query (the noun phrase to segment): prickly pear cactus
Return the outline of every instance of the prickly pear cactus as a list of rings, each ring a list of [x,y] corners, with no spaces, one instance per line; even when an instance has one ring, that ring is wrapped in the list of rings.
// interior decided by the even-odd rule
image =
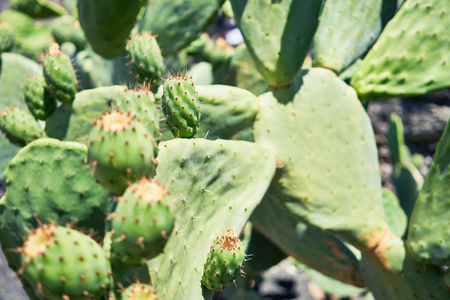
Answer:
[[[224,0],[169,1],[161,0],[151,0],[147,6],[142,18],[139,23],[139,31],[143,32],[147,31],[157,36],[157,39],[163,54],[165,56],[175,53],[187,46],[190,42],[196,39],[199,33],[203,32],[206,28],[218,14],[218,12]]]
[[[11,0],[10,3],[11,8],[15,10],[20,11],[34,18],[44,18],[57,16],[66,14],[67,12],[63,7],[51,1],[45,0]]]
[[[159,122],[160,116],[160,112],[156,104],[154,94],[145,86],[138,89],[130,89],[123,87],[117,92],[117,96],[112,98],[113,102],[112,105],[124,112],[129,113],[133,117],[142,122],[155,139],[159,137],[160,133]]]
[[[61,45],[66,42],[70,42],[74,44],[79,52],[87,47],[87,42],[83,31],[78,20],[71,16],[66,15],[59,18],[52,22],[51,27],[51,31],[52,35],[57,43]]]
[[[14,32],[13,27],[9,25],[7,21],[1,19],[0,24],[0,53],[10,51],[13,45],[14,41]]]
[[[374,247],[387,229],[382,206],[378,159],[372,126],[354,90],[339,79],[332,71],[319,68],[313,68],[302,72],[298,87],[292,86],[294,93],[287,89],[281,89],[261,95],[258,100],[260,108],[254,126],[254,136],[257,143],[275,152],[280,166],[279,176],[270,192],[280,204],[299,219],[318,227],[340,235],[355,246],[365,249]],[[330,119],[330,112],[336,117]]]
[[[228,139],[240,131],[251,126],[257,112],[257,97],[249,91],[235,87],[223,85],[197,86],[198,97],[202,110],[202,125],[197,136],[213,139],[219,138]]]
[[[135,23],[138,14],[144,2],[143,0],[98,0],[94,1],[88,0],[79,0],[77,3],[80,23],[85,33],[87,40],[95,52],[104,57],[110,59],[116,57],[125,52],[125,46],[126,40]]]
[[[413,256],[421,262],[434,265],[447,265],[450,261],[450,247],[447,242],[450,236],[450,228],[448,225],[448,209],[450,202],[450,191],[449,187],[450,177],[450,123],[449,121],[439,143],[434,156],[433,162],[427,175],[426,175],[424,184],[414,207],[410,222],[410,228],[408,236],[408,246]]]
[[[419,95],[446,88],[450,86],[448,79],[450,74],[447,64],[450,59],[450,54],[448,47],[450,20],[448,13],[449,9],[447,0],[435,0],[424,2],[416,0],[407,0],[402,6],[399,11],[389,23],[360,65],[356,74],[352,80],[351,84],[363,100],[371,100],[396,96]]]
[[[30,113],[17,107],[13,106],[0,113],[0,130],[9,140],[13,144],[20,146],[24,146],[31,142],[44,136],[44,132],[43,130]]]
[[[216,239],[215,243],[211,247],[211,249],[204,267],[204,273],[202,279],[202,283],[208,290],[219,291],[225,287],[235,282],[235,277],[239,275],[242,271],[243,264],[245,259],[245,248],[238,236],[234,233],[233,228],[228,228],[225,235]]]
[[[323,1],[319,0],[287,0],[279,1],[263,0],[231,0],[235,17],[251,56],[254,60],[257,68],[269,85],[276,86],[288,85],[294,81],[308,52],[318,25]]]
[[[59,50],[59,44],[53,43],[49,51],[45,56],[43,62],[43,73],[51,96],[64,103],[71,104],[74,99],[78,86],[76,75],[69,56]]]
[[[162,252],[172,230],[174,221],[174,215],[171,208],[173,204],[166,190],[156,182],[142,177],[139,181],[127,188],[123,196],[117,199],[118,203],[115,210],[111,215],[112,243],[112,255],[117,257],[120,261],[129,266],[140,266],[144,260],[153,258]]]
[[[147,284],[138,283],[134,283],[127,288],[122,290],[121,300],[158,300],[158,297],[156,292],[152,286]]]
[[[175,137],[188,138],[195,136],[199,129],[200,117],[200,107],[197,93],[195,89],[194,83],[191,78],[186,75],[182,75],[178,76],[170,76],[164,83],[164,89],[162,101],[163,112],[166,117],[166,121],[169,128]]]
[[[346,0],[342,1],[327,1],[324,5],[323,11],[320,17],[320,23],[314,38],[313,56],[314,58],[314,66],[329,68],[339,73],[357,58],[361,56],[372,44],[378,36],[381,30],[381,24],[383,1],[379,0],[357,1],[359,0]]]
[[[177,201],[175,211],[177,216],[172,234],[162,254],[148,262],[153,285],[161,294],[161,299],[202,299],[201,281],[205,262],[211,246],[217,236],[222,236],[230,226],[237,232],[241,231],[249,216],[261,199],[271,180],[275,170],[275,161],[273,156],[261,147],[249,142],[220,140],[210,141],[202,139],[176,139],[159,144],[158,166],[156,178]]]
[[[22,148],[10,163],[5,173],[8,195],[1,204],[0,215],[0,240],[11,267],[19,268],[18,253],[14,251],[8,251],[22,246],[22,239],[31,229],[39,227],[39,222],[47,223],[56,222],[63,226],[70,222],[79,228],[96,231],[97,238],[102,237],[104,230],[104,220],[110,205],[107,191],[97,184],[89,166],[87,162],[87,147],[82,144],[71,142],[63,142],[52,139],[39,139]]]
[[[38,296],[50,299],[87,299],[98,298],[104,294],[109,284],[109,275],[111,271],[109,263],[102,248],[91,238],[75,230],[59,226],[55,224],[44,225],[32,231],[25,239],[24,246],[19,249],[22,259],[22,268],[20,272],[35,289]]]
[[[145,127],[139,120],[128,114],[116,110],[105,114],[97,120],[94,121],[94,127],[88,135],[89,151],[89,159],[94,169],[96,178],[104,186],[112,193],[117,194],[122,194],[130,182],[134,182],[144,176],[151,176],[154,170],[154,151],[155,145],[154,137],[147,131]]]
[[[29,110],[36,119],[42,120],[46,120],[55,109],[56,107],[56,100],[50,96],[47,89],[47,85],[43,76],[39,75],[40,76],[30,76],[26,78],[24,89],[25,101],[27,105]]]
[[[133,71],[141,82],[145,82],[153,86],[159,82],[165,67],[164,66],[162,55],[155,37],[149,33],[141,33],[143,34],[133,35],[127,43],[126,48],[129,54],[131,60],[130,63]]]

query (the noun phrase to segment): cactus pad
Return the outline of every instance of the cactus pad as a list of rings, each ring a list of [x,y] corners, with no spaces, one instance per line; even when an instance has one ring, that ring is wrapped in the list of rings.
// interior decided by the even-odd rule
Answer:
[[[240,131],[251,126],[257,112],[257,97],[252,93],[240,88],[222,85],[211,85],[207,86],[197,86],[199,102],[202,103],[202,126],[198,134],[200,136],[207,136],[208,139],[215,139],[217,138],[228,139]]]
[[[161,51],[154,36],[149,33],[142,33],[131,37],[127,44],[126,48],[130,56],[132,70],[141,82],[147,82],[152,86],[158,84],[164,70],[163,57],[162,59]]]
[[[139,266],[146,259],[150,259],[161,253],[173,228],[174,218],[171,209],[172,204],[166,190],[156,182],[144,178],[127,188],[123,196],[118,199],[118,203],[114,212],[111,216],[112,220],[112,253],[121,261],[125,264],[131,266]]]
[[[164,114],[167,119],[167,125],[175,137],[188,138],[195,136],[199,128],[200,116],[200,108],[197,93],[195,89],[194,83],[191,78],[185,75],[179,76],[170,76],[164,83],[164,90],[162,98],[162,105]]]
[[[192,41],[196,39],[199,33],[203,32],[206,28],[218,14],[218,12],[224,0],[193,0],[178,1],[152,0],[148,5],[142,18],[139,23],[139,32],[148,31],[157,36],[157,39],[164,56],[174,54],[188,45]]]
[[[320,17],[320,23],[314,38],[313,56],[315,66],[329,68],[339,73],[357,58],[366,52],[378,36],[381,30],[381,11],[383,4],[381,0],[368,0],[364,1],[350,0],[342,1],[327,1],[324,5],[323,11]]]
[[[88,0],[78,0],[77,4],[80,22],[89,43],[95,52],[104,57],[110,59],[116,57],[125,52],[125,48],[126,40],[135,23],[138,14],[144,2],[143,0],[98,0],[94,1]]]
[[[450,205],[450,191],[449,187],[450,177],[450,122],[448,122],[437,148],[434,157],[433,162],[427,175],[426,175],[424,184],[418,197],[411,217],[408,238],[408,246],[413,256],[421,262],[428,264],[447,265],[450,263],[450,227],[448,224],[448,209]]]
[[[43,71],[46,83],[47,83],[50,94],[63,103],[72,103],[78,88],[77,78],[69,56],[59,50],[59,44],[53,43],[49,51],[45,56],[43,62]]]
[[[117,110],[105,114],[97,120],[94,121],[94,127],[89,134],[88,138],[89,142],[89,157],[95,171],[95,175],[99,182],[114,194],[122,194],[130,182],[134,182],[144,176],[151,176],[154,170],[154,150],[155,146],[153,136],[148,132],[143,124],[132,116]]]
[[[0,23],[0,53],[10,51],[13,45],[14,41],[14,31],[12,27],[5,20],[1,20]]]
[[[43,76],[31,76],[26,78],[24,89],[25,101],[27,105],[29,110],[33,115],[37,119],[42,120],[46,120],[49,115],[54,111],[56,107],[56,103],[55,99],[50,96],[47,90],[47,85]]]
[[[5,173],[8,195],[0,214],[0,237],[3,249],[16,248],[22,246],[22,237],[27,235],[28,231],[38,227],[38,220],[45,223],[54,222],[64,225],[70,222],[81,228],[92,229],[101,235],[104,230],[104,219],[110,204],[107,191],[97,184],[87,162],[87,147],[81,144],[72,142],[62,142],[52,139],[40,139],[31,143],[22,149],[10,163]],[[15,252],[6,251],[7,256],[17,256]],[[17,262],[9,260],[11,266],[17,266]]]
[[[224,234],[229,227],[233,227],[236,232],[240,232],[254,208],[260,201],[274,174],[275,162],[273,156],[262,148],[250,142],[220,140],[210,141],[202,139],[177,139],[159,144],[158,166],[156,178],[170,193],[173,198],[177,200],[175,213],[177,217],[172,234],[162,254],[149,261],[150,276],[155,287],[162,294],[162,299],[202,299],[201,281],[205,261],[215,238]]]
[[[19,108],[14,106],[13,106],[0,113],[0,130],[10,141],[12,143],[18,146],[24,146],[29,143],[44,136],[44,132],[43,130],[30,113]]]
[[[83,31],[78,21],[74,17],[66,15],[59,18],[52,22],[52,26],[51,31],[52,35],[57,43],[61,45],[66,42],[70,42],[74,44],[79,52],[80,51],[87,47],[87,42]]]
[[[103,250],[96,242],[89,237],[73,229],[61,227],[55,224],[41,226],[31,232],[25,240],[24,245],[19,251],[22,257],[23,275],[36,290],[38,296],[54,299],[88,299],[97,298],[103,295],[109,284],[110,265]]]
[[[281,169],[278,179],[271,190],[271,194],[291,213],[298,218],[322,229],[326,229],[335,234],[339,234],[354,245],[364,249],[373,247],[387,228],[383,214],[377,151],[372,127],[370,121],[354,91],[337,77],[331,70],[317,68],[302,71],[299,87],[293,90],[297,92],[292,96],[282,90],[261,95],[258,99],[260,109],[254,125],[254,136],[257,143],[270,149],[275,152]],[[331,112],[335,118],[328,118]]]
[[[385,28],[377,41],[362,62],[356,74],[352,80],[351,84],[363,100],[371,100],[410,95],[419,95],[450,87],[449,80],[450,72],[448,66],[450,59],[450,51],[448,51],[448,42],[450,38],[450,27],[449,8],[447,0],[435,0],[423,2],[416,0],[407,0],[398,12]]]
[[[235,281],[235,277],[240,274],[245,258],[245,248],[238,236],[236,236],[232,228],[228,228],[226,234],[219,238],[218,236],[211,249],[204,267],[204,273],[202,279],[202,284],[209,290],[219,291],[231,284]]]
[[[269,85],[276,86],[288,85],[294,81],[301,67],[308,52],[318,25],[323,0],[290,0],[286,1],[254,0],[232,0],[231,2],[237,23],[242,33],[250,54],[254,60],[257,68]]]

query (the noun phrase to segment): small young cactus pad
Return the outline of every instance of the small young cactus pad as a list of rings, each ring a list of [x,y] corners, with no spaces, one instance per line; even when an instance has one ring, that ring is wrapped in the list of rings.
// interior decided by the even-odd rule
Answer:
[[[152,258],[161,253],[173,228],[174,220],[174,216],[169,203],[168,192],[156,182],[142,177],[142,179],[128,188],[123,196],[119,198],[115,212],[111,215],[113,236],[112,237],[112,251],[124,264],[132,266],[137,266],[141,264],[143,260]]]
[[[4,52],[8,52],[12,48],[14,41],[14,32],[12,26],[7,23],[6,21],[2,20],[0,23],[0,53]]]
[[[53,43],[50,48],[50,50],[45,56],[43,62],[43,73],[48,86],[49,91],[52,96],[64,103],[72,103],[78,88],[76,74],[69,56],[59,50],[59,44]]]
[[[151,285],[139,283],[134,283],[127,288],[122,290],[121,300],[156,300],[158,299],[157,294],[153,287]]]
[[[165,81],[164,86],[163,98],[162,105],[164,114],[167,119],[167,124],[175,137],[188,138],[194,137],[199,129],[200,113],[200,109],[198,97],[194,87],[194,83],[191,78],[185,75],[179,76],[171,76]]]
[[[55,110],[56,106],[56,102],[54,98],[50,96],[47,89],[47,85],[43,76],[28,76],[25,82],[24,91],[25,101],[27,105],[29,110],[33,115],[37,119],[42,120],[46,120],[49,115]]]
[[[29,282],[36,290],[39,295],[49,299],[89,299],[101,297],[109,284],[110,265],[103,250],[96,242],[89,237],[75,230],[59,226],[55,224],[43,225],[32,231],[26,240],[23,247],[19,249],[22,255],[22,267],[21,272]]]
[[[162,58],[161,51],[155,38],[155,37],[148,33],[141,34],[135,35],[127,42],[126,48],[129,53],[131,60],[130,64],[133,71],[141,82],[147,82],[153,85],[158,83],[164,69],[163,56]]]
[[[99,120],[94,121],[94,127],[89,134],[89,154],[90,160],[95,169],[95,175],[99,182],[111,192],[115,194],[122,194],[130,182],[134,182],[143,176],[152,175],[154,168],[154,143],[153,136],[147,131],[145,127],[138,119],[134,119],[130,114],[126,114],[118,110],[104,114]]]
[[[220,291],[226,286],[232,284],[234,281],[237,273],[241,272],[241,268],[245,258],[245,249],[238,236],[236,236],[232,228],[228,228],[226,235],[217,238],[215,244],[212,246],[206,262],[202,280],[202,284],[209,290]]]
[[[0,130],[9,140],[12,143],[19,146],[24,146],[29,143],[44,136],[44,132],[40,126],[33,117],[26,111],[14,106],[13,106],[0,113]]]

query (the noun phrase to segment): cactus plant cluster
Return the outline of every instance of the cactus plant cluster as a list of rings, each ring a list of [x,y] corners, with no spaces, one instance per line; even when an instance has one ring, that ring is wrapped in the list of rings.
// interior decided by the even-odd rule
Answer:
[[[376,299],[449,299],[450,228],[448,222],[450,194],[450,124],[445,128],[428,175],[421,178],[404,144],[401,119],[392,115],[388,137],[394,168],[393,178],[397,195],[382,188],[374,133],[363,103],[392,96],[419,95],[450,87],[448,42],[450,31],[450,6],[446,0],[418,1],[391,1],[371,0],[365,5],[353,0],[331,1],[304,0],[274,1],[259,0],[203,1],[80,1],[65,8],[45,0],[10,1],[13,9],[0,13],[0,50],[1,54],[0,101],[1,158],[7,192],[0,200],[0,242],[10,267],[17,273],[30,299],[212,299],[214,292],[231,291],[232,299],[259,299],[251,289],[253,278],[287,256],[333,279],[371,292]],[[221,39],[213,41],[204,31],[223,10],[235,19],[246,43],[234,48]],[[54,17],[58,18],[34,22],[33,18]],[[27,37],[40,33],[39,42]]]

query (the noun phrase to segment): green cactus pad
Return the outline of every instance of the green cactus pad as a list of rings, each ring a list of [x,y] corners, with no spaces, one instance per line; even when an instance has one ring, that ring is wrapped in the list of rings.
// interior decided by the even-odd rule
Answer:
[[[164,68],[163,58],[159,47],[155,37],[149,33],[141,33],[143,34],[133,35],[127,43],[126,48],[130,56],[132,70],[136,75],[139,81],[146,82],[152,86],[157,85],[159,82],[165,67]]]
[[[142,32],[146,31],[151,33],[156,36],[163,55],[164,56],[174,54],[185,47],[192,41],[198,37],[199,33],[203,32],[218,14],[218,12],[224,0],[167,1],[163,0],[152,0],[149,3],[139,24],[139,31]]]
[[[67,12],[63,7],[51,1],[45,0],[11,0],[10,5],[12,9],[22,12],[34,18],[44,18],[58,16],[66,14]]]
[[[396,193],[400,202],[401,207],[409,218],[411,217],[412,213],[416,200],[423,185],[424,180],[423,177],[419,171],[410,161],[394,166],[394,170],[392,174],[392,183],[394,184]]]
[[[69,56],[62,52],[60,52],[58,44],[53,43],[49,51],[45,56],[43,62],[43,73],[51,96],[64,103],[72,103],[78,88],[78,85],[75,71]]]
[[[0,23],[0,53],[10,51],[13,45],[14,41],[14,31],[11,25],[9,25],[7,21],[3,20]]]
[[[408,246],[414,257],[423,263],[437,265],[446,265],[450,264],[450,227],[448,224],[448,209],[450,206],[450,191],[449,187],[450,177],[450,122],[448,122],[437,148],[434,157],[433,162],[427,175],[426,175],[424,184],[417,200],[411,217],[408,238]]]
[[[155,144],[153,136],[147,131],[145,127],[140,121],[129,115],[117,110],[105,114],[99,119],[94,121],[94,127],[90,132],[88,137],[89,145],[89,159],[94,168],[96,179],[112,193],[117,194],[122,194],[130,182],[134,182],[144,176],[151,176],[154,170],[154,152]]]
[[[447,65],[450,60],[450,51],[448,51],[448,40],[450,40],[450,24],[448,0],[434,0],[423,2],[416,0],[407,0],[395,16],[384,29],[378,40],[364,59],[351,83],[362,100],[372,100],[397,96],[420,95],[449,87],[450,70]]]
[[[168,127],[172,132],[175,137],[188,138],[195,136],[195,135],[199,129],[200,115],[200,108],[197,93],[195,89],[194,83],[191,78],[185,75],[179,76],[170,76],[164,83],[164,90],[162,98],[162,106]]]
[[[125,264],[131,266],[140,266],[145,259],[150,259],[155,257],[161,253],[173,228],[174,218],[171,209],[172,204],[167,192],[164,188],[154,181],[143,178],[141,180],[127,188],[123,196],[118,199],[118,203],[114,212],[111,216],[112,220],[111,228],[113,232],[112,239],[112,253],[121,261]]]
[[[383,187],[382,192],[383,202],[383,206],[388,226],[391,232],[399,237],[403,237],[406,231],[408,222],[407,216],[401,207],[399,201],[393,192]]]
[[[365,249],[374,247],[387,227],[383,214],[377,150],[371,123],[353,89],[340,80],[331,70],[317,68],[302,71],[298,87],[291,86],[295,94],[283,89],[261,95],[258,99],[260,109],[254,125],[254,136],[257,143],[275,152],[280,168],[279,176],[270,192],[294,216],[310,224],[339,235],[358,248]]]
[[[45,23],[35,23],[33,19],[27,15],[15,10],[5,10],[0,13],[0,21],[3,20],[7,22],[14,30],[14,44],[12,51],[16,52],[31,58],[37,61],[40,60],[40,54],[49,47],[52,41],[51,35]]]
[[[403,150],[405,146],[404,141],[404,136],[403,123],[401,118],[396,114],[392,113],[390,117],[389,123],[389,127],[387,135],[391,157],[394,165],[400,163],[404,163],[407,159]]]
[[[0,111],[2,111],[13,105],[26,109],[23,90],[25,81],[28,76],[41,74],[42,70],[39,64],[27,58],[17,54],[11,53],[3,53],[1,56],[1,65],[0,88]],[[10,143],[7,138],[0,134],[0,181],[2,181],[4,177],[4,171],[6,168],[8,163],[14,156],[17,152],[18,148]]]
[[[20,146],[24,146],[31,142],[44,136],[44,131],[36,121],[32,115],[26,111],[14,106],[13,106],[0,113],[0,130],[9,140],[13,144]]]
[[[86,38],[82,29],[78,21],[73,16],[66,15],[59,18],[52,22],[51,27],[51,31],[52,35],[57,43],[61,45],[66,42],[72,42],[76,47],[78,51],[80,51],[86,48],[87,44]]]
[[[22,246],[22,238],[31,230],[38,227],[38,223],[57,222],[62,225],[69,223],[75,224],[78,228],[93,229],[100,237],[104,231],[104,220],[110,205],[107,191],[97,184],[89,166],[87,162],[87,147],[81,144],[72,142],[62,142],[52,139],[40,139],[31,143],[19,151],[9,165],[5,173],[7,186],[7,197],[0,210],[0,237],[2,246],[11,266],[18,267],[18,252],[10,250]]]
[[[212,246],[204,267],[204,273],[202,279],[202,283],[208,290],[219,291],[225,287],[235,282],[235,277],[239,275],[242,271],[243,264],[245,259],[245,247],[234,232],[232,228],[229,228],[224,236],[218,237]]]
[[[324,6],[323,11],[320,17],[320,23],[314,38],[313,56],[314,58],[313,66],[325,67],[339,73],[357,58],[366,52],[378,36],[381,30],[381,10],[383,5],[382,0],[370,0],[366,1],[348,0],[342,1],[327,1]]]
[[[358,269],[359,262],[355,255],[341,240],[330,234],[323,231],[307,225],[303,222],[297,220],[277,205],[270,195],[266,194],[261,202],[254,211],[250,219],[255,229],[262,233],[262,234],[287,254],[306,265],[317,270],[326,275],[343,282],[360,287],[366,286]],[[248,254],[253,254],[249,250]]]
[[[401,238],[388,232],[383,238],[374,251],[366,252],[362,252],[360,267],[362,273],[365,281],[369,289],[373,294],[375,299],[428,299],[445,300],[449,298],[449,292],[444,286],[442,279],[442,271],[432,266],[428,266],[418,262],[412,257]]]
[[[40,76],[30,76],[26,78],[24,89],[25,101],[27,105],[29,110],[33,115],[37,119],[42,120],[46,120],[51,113],[55,110],[56,106],[56,102],[54,98],[50,97],[47,89],[47,85],[43,76],[39,75]]]
[[[59,226],[55,224],[41,226],[31,232],[25,240],[24,245],[20,250],[22,258],[23,275],[36,290],[36,294],[40,297],[44,296],[47,299],[96,299],[103,295],[109,284],[109,275],[111,271],[109,263],[102,248],[91,238],[75,230]]]
[[[257,68],[269,85],[276,86],[286,86],[294,81],[301,67],[308,52],[318,25],[323,1],[319,0],[290,0],[286,1],[256,0],[231,0],[235,17],[249,51],[255,62]]]
[[[126,41],[135,23],[138,14],[144,2],[143,0],[80,0],[77,1],[79,17],[80,22],[89,43],[95,52],[104,57],[110,59],[116,57],[125,52],[125,47]]]
[[[158,300],[157,294],[153,287],[151,285],[139,283],[134,283],[122,291],[121,300]]]
[[[238,132],[246,128],[251,126],[257,112],[257,97],[252,93],[240,88],[222,85],[210,85],[208,86],[198,86],[196,89],[198,93],[198,98],[202,106],[202,126],[199,131],[198,136],[210,139],[222,138],[223,139],[229,139]]]
[[[190,140],[184,139],[177,139],[159,144],[158,166],[156,178],[177,201],[175,214],[177,216],[172,234],[162,254],[149,262],[150,276],[155,287],[162,294],[162,299],[202,299],[201,281],[204,264],[215,238],[224,234],[229,227],[233,227],[236,232],[240,232],[254,208],[260,201],[274,174],[275,162],[274,157],[262,148],[250,142],[218,140],[210,141],[199,139]]]
[[[261,94],[268,91],[268,86],[264,79],[257,69],[253,60],[245,44],[240,44],[236,49],[230,63],[232,72],[236,73],[235,74],[235,80],[229,83],[237,86],[237,87],[245,89],[259,96]]]

